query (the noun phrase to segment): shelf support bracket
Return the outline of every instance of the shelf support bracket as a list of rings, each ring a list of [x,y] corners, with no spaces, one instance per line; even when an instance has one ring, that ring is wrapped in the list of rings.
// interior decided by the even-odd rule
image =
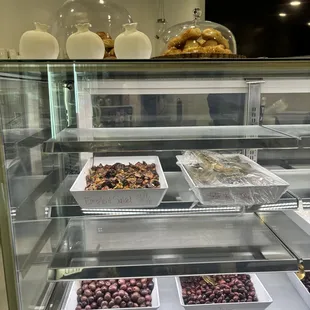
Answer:
[[[245,79],[248,86],[248,92],[245,106],[244,121],[244,125],[260,125],[261,114],[263,113],[261,103],[261,84],[265,82],[263,79]],[[251,159],[257,162],[257,150],[250,149],[245,150],[245,155]],[[248,138],[255,137],[253,136],[249,136]]]

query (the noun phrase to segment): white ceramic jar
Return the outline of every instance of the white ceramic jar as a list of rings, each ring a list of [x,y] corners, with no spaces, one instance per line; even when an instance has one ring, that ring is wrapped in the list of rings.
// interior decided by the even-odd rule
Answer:
[[[124,25],[125,31],[116,38],[114,46],[116,57],[119,59],[150,59],[152,52],[152,45],[150,39],[144,33],[137,30],[137,23],[133,23]]]
[[[105,46],[101,38],[95,33],[89,30],[90,24],[86,23],[84,24],[76,24],[77,32],[71,35],[66,42],[66,46],[67,54],[70,59],[103,59],[105,52]]]
[[[23,34],[20,40],[19,49],[21,59],[57,59],[59,54],[59,46],[58,42],[54,36],[47,32],[49,26],[41,23],[35,22],[35,30],[28,31]]]

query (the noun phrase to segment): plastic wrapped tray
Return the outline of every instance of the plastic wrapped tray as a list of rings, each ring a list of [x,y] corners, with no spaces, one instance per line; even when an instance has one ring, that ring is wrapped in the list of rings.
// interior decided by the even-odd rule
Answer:
[[[195,310],[193,309],[202,310],[234,310],[238,309],[243,310],[241,309],[248,310],[263,310],[267,308],[273,301],[271,297],[259,279],[256,274],[249,274],[253,283],[258,298],[258,302],[238,303],[207,304],[189,305],[185,305],[182,296],[182,289],[180,279],[179,277],[176,277],[176,282],[178,293],[180,303],[183,308],[187,310]]]
[[[295,273],[296,272],[288,272],[287,275],[293,285],[301,297],[307,305],[309,308],[310,306],[310,294],[308,290]]]
[[[81,208],[87,209],[122,208],[155,208],[160,204],[168,188],[168,185],[158,157],[156,156],[150,156],[140,157],[134,156],[136,157],[97,157],[89,159],[74,183],[71,188],[70,191]],[[160,188],[140,189],[130,189],[122,190],[124,189],[89,191],[85,191],[86,183],[86,177],[89,173],[89,169],[94,165],[97,166],[101,164],[105,165],[108,164],[112,165],[118,162],[124,164],[142,162],[145,161],[148,165],[153,163],[156,165],[156,169],[159,176]]]
[[[195,156],[196,152],[187,152],[183,155],[177,157],[178,163],[189,185],[202,205],[209,206],[247,206],[258,205],[277,202],[279,199],[288,188],[289,184],[268,170],[262,167],[247,157],[239,154],[228,155],[224,155],[203,151],[202,154],[214,156],[220,158],[223,162],[237,159],[240,164],[248,168],[251,173],[243,175],[239,182],[238,176],[234,179],[230,177],[230,183],[225,179],[229,172],[225,175],[220,172],[210,175],[210,181],[204,183],[199,180],[194,175],[192,168],[199,162]],[[205,169],[201,175],[206,174],[211,170]],[[201,163],[200,166],[204,167]]]
[[[70,290],[68,298],[61,310],[75,310],[77,305],[77,296],[76,292],[81,286],[81,281],[75,281],[72,286]],[[131,309],[154,310],[158,309],[160,306],[159,291],[158,286],[158,282],[156,278],[153,279],[154,283],[154,288],[152,292],[152,307],[132,308],[125,308],[127,309]]]

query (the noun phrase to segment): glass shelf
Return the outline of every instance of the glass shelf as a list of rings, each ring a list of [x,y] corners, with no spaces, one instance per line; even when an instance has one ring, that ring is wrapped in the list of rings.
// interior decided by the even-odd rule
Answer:
[[[77,219],[72,219],[49,267],[48,276],[49,281],[56,281],[91,278],[143,277],[177,275],[221,273],[279,271],[297,270],[297,260],[282,244],[270,230],[253,214],[247,214],[241,217],[200,215],[196,216],[140,218]]]
[[[273,170],[272,172],[279,176],[281,178],[288,182],[290,185],[289,190],[295,195],[297,199],[301,201],[304,208],[308,208],[310,207],[308,203],[310,200],[310,179],[309,177],[310,173],[310,169],[291,169],[287,170]]]
[[[7,148],[10,144],[14,145],[17,144],[20,146],[24,146],[30,148],[42,143],[44,141],[50,137],[50,129],[34,128],[23,128],[21,129],[4,129],[3,132],[3,137],[5,145]]]
[[[15,77],[23,79],[42,79],[42,75],[47,73],[48,67],[53,69],[53,72],[62,76],[64,72],[71,72],[73,77],[74,66],[77,73],[81,73],[86,77],[109,73],[112,77],[114,72],[119,76],[128,76],[131,74],[137,78],[141,77],[146,78],[165,74],[166,77],[180,77],[180,74],[189,77],[193,75],[199,75],[215,77],[253,77],[257,78],[276,77],[299,77],[304,76],[308,78],[310,61],[308,56],[303,58],[276,58],[270,59],[266,58],[256,59],[235,59],[225,60],[221,59],[203,60],[196,59],[179,61],[178,59],[174,60],[131,60],[133,61],[119,60],[115,61],[109,60],[82,60],[78,61],[66,60],[49,60],[48,63],[44,60],[15,60],[0,60],[0,68],[1,76],[6,77]],[[23,70],[23,74],[19,73]]]
[[[166,150],[203,149],[246,149],[253,148],[257,149],[276,148],[294,148],[298,147],[298,138],[259,126],[219,126],[211,127],[169,127],[147,128],[116,128],[94,129],[66,129],[59,133],[55,139],[50,139],[43,144],[44,151],[49,153],[68,152],[104,152]]]
[[[298,215],[293,211],[287,211],[284,213],[260,213],[258,214],[261,219],[269,228],[273,230],[278,237],[303,264],[304,264],[305,270],[310,270],[310,228],[309,223],[304,220]]]
[[[270,129],[275,130],[282,133],[288,134],[288,135],[297,137],[300,141],[299,145],[303,148],[310,148],[310,125],[302,124],[304,125],[275,125],[263,126],[266,128]]]

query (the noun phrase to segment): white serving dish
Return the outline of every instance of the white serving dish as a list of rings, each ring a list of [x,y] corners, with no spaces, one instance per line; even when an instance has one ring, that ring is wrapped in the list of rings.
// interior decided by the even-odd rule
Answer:
[[[239,156],[242,161],[246,162],[252,166],[256,170],[273,179],[275,183],[273,184],[260,186],[254,185],[245,185],[247,186],[237,185],[216,186],[208,185],[201,187],[197,186],[185,167],[182,163],[182,156],[176,156],[178,161],[177,163],[180,167],[187,182],[201,204],[207,206],[248,206],[272,203],[276,203],[289,187],[288,183],[279,177],[243,155],[237,154],[226,155],[227,158]]]
[[[252,280],[258,298],[258,302],[239,303],[235,303],[207,304],[189,305],[185,305],[182,296],[182,289],[180,279],[180,277],[176,277],[176,282],[178,293],[180,303],[183,308],[187,310],[195,310],[193,309],[202,310],[243,310],[241,309],[248,310],[263,310],[267,308],[273,301],[271,297],[264,287],[259,279],[256,274],[248,273],[251,277],[251,282]]]
[[[77,305],[77,296],[76,292],[81,286],[81,281],[75,281],[72,286],[70,290],[69,295],[66,302],[62,308],[61,310],[75,310],[75,309]],[[157,278],[152,279],[154,283],[154,287],[151,297],[152,295],[152,307],[147,307],[139,308],[138,309],[147,310],[155,310],[159,308],[160,306],[159,291]],[[138,308],[126,308],[127,309],[136,309]]]
[[[134,157],[96,157],[89,159],[72,186],[70,190],[71,194],[73,195],[80,207],[85,209],[110,208],[156,208],[161,202],[168,189],[168,185],[159,159],[157,156],[148,156],[140,157],[136,156]],[[122,190],[90,191],[85,191],[86,183],[86,177],[89,173],[89,170],[92,166],[102,164],[108,164],[112,165],[118,162],[124,164],[140,162],[144,161],[148,164],[155,163],[157,172],[159,175],[160,188],[142,189]]]
[[[293,285],[301,297],[307,305],[309,308],[310,306],[310,294],[306,287],[304,285],[294,272],[288,272],[287,275]]]

